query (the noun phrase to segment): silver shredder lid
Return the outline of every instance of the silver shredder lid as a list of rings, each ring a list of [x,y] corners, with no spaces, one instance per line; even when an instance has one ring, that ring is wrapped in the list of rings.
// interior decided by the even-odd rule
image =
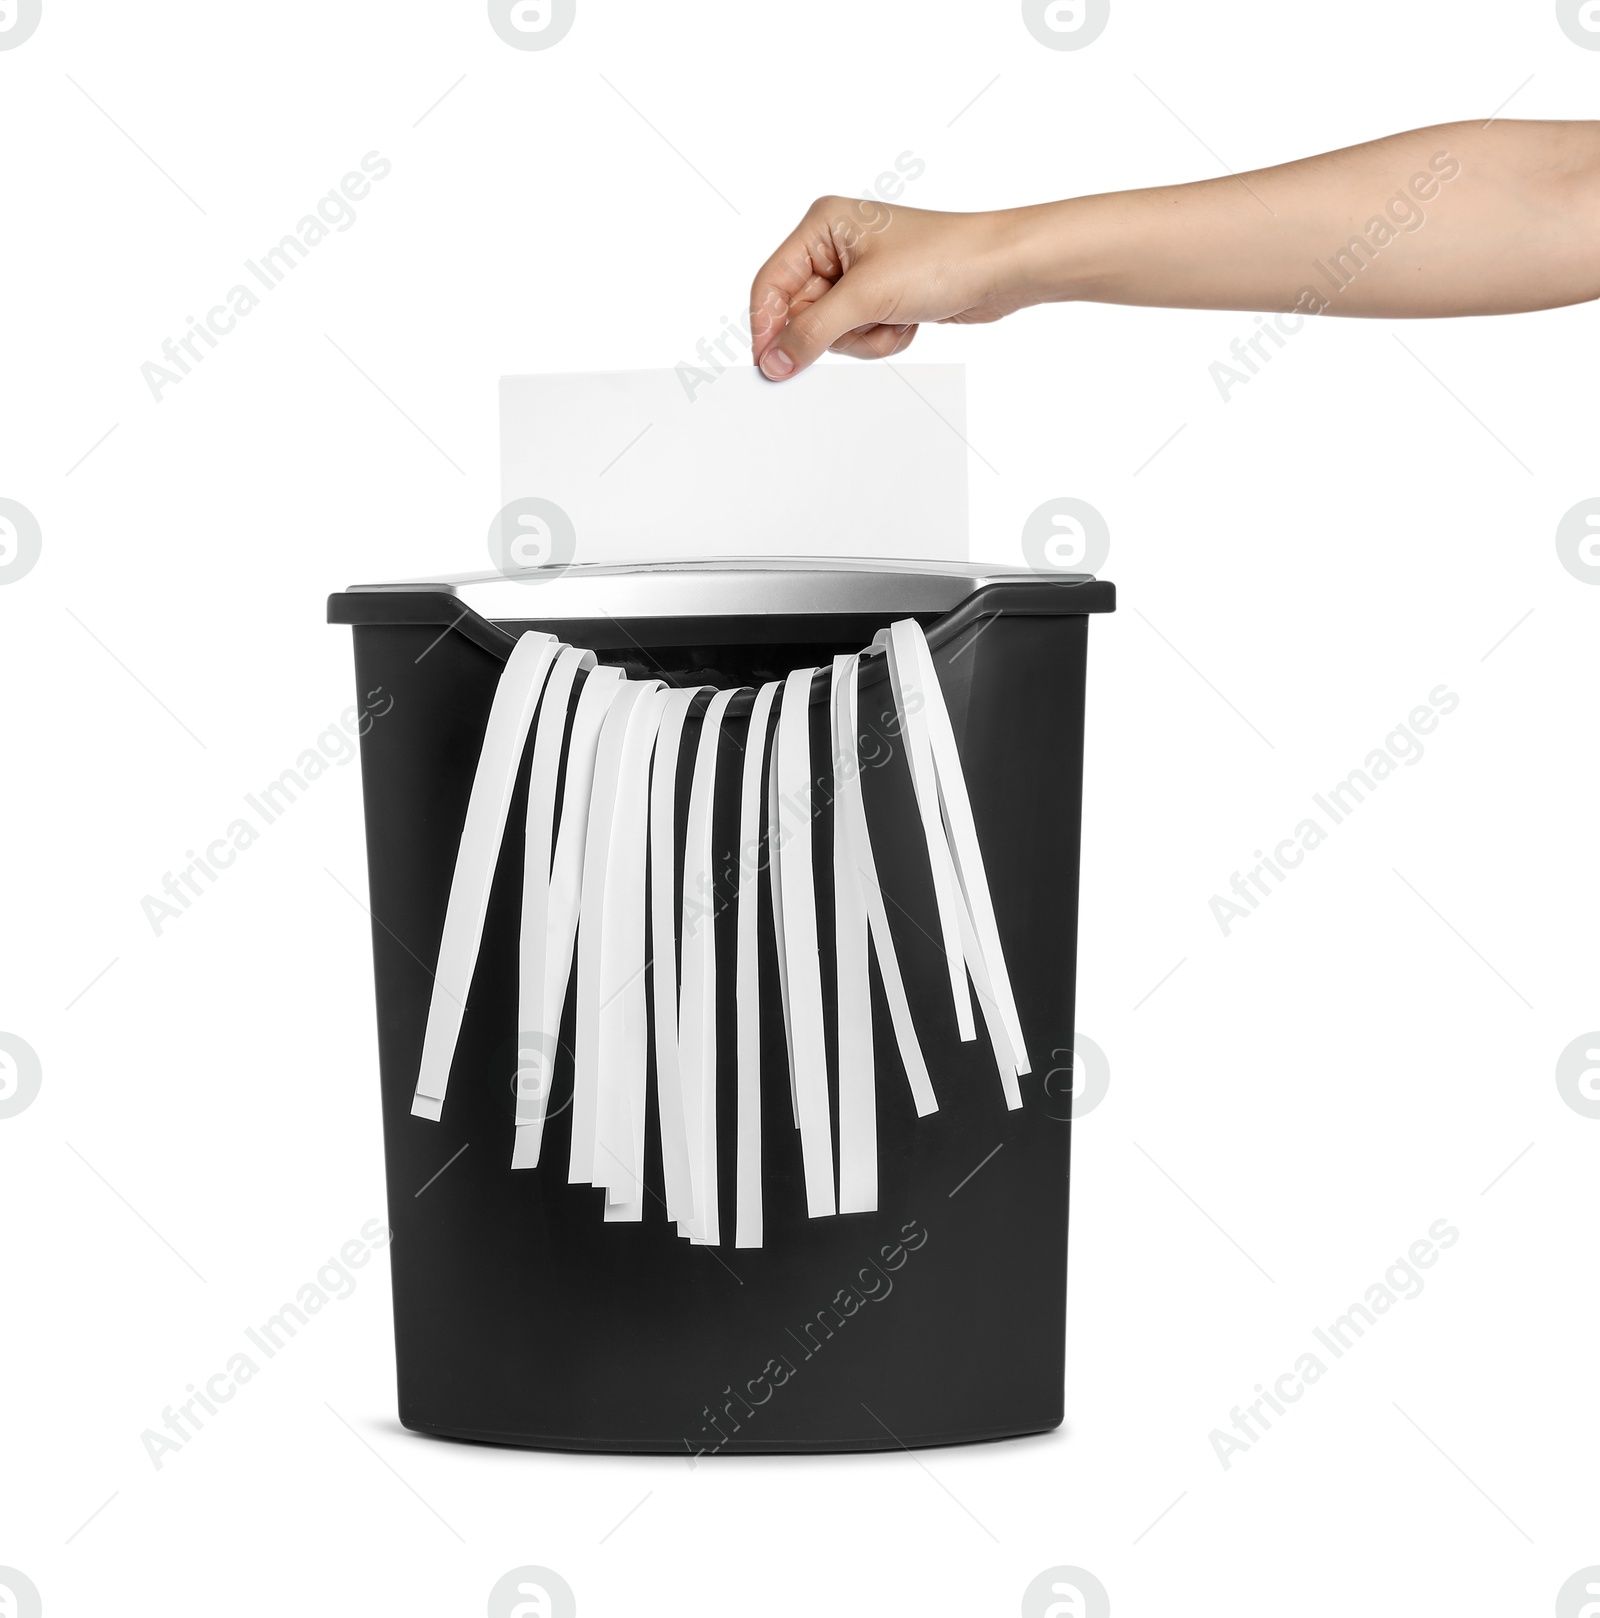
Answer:
[[[949,612],[980,591],[999,585],[1077,587],[1081,592],[1075,611],[1104,611],[1097,595],[1111,590],[1086,574],[1050,573],[987,562],[936,562],[885,559],[760,557],[754,558],[666,559],[631,562],[562,564],[351,586],[345,597],[402,594],[444,595],[489,621],[646,617],[651,618],[834,614],[921,614]]]

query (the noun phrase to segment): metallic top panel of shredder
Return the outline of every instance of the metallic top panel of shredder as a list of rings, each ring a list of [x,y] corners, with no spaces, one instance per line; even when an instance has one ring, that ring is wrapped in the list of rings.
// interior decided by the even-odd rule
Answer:
[[[503,573],[498,571],[352,586],[349,593],[450,593],[486,620],[585,618],[606,616],[654,618],[755,615],[950,611],[981,588],[1003,583],[1075,585],[1091,582],[1089,574],[1041,574],[1022,568],[982,562],[949,563],[859,558],[769,558],[688,559],[556,565]]]

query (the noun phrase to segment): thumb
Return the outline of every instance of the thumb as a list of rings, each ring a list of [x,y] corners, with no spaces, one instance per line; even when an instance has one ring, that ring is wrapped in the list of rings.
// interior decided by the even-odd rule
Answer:
[[[848,272],[822,296],[791,317],[781,336],[767,348],[760,358],[760,369],[770,380],[780,380],[806,368],[848,332],[878,323],[881,316],[876,300]]]

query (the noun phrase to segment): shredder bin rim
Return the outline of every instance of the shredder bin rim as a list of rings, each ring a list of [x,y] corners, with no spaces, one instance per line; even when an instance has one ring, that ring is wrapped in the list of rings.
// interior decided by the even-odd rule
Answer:
[[[499,621],[487,620],[453,594],[434,589],[398,586],[380,589],[358,587],[329,595],[328,622],[343,625],[444,625],[502,660],[508,659],[522,627],[534,625],[558,626],[567,621],[558,615]],[[1029,616],[1078,616],[1116,611],[1114,583],[1086,575],[1063,576],[981,584],[948,612],[929,614],[905,608],[885,611],[923,618],[929,650],[938,651],[974,624],[998,614]],[[767,637],[761,615],[707,613],[699,621],[718,624],[721,643],[737,639],[733,625],[748,624],[748,638],[759,641]],[[861,684],[866,688],[888,678],[882,649],[862,651]],[[747,690],[736,697],[727,717],[746,717],[755,695]],[[812,703],[828,702],[828,681],[825,671],[813,680]],[[832,613],[792,613],[795,618],[861,617],[859,608]],[[625,618],[636,629],[655,618],[647,613]],[[538,605],[537,594],[531,594],[528,605]]]
[[[944,613],[986,586],[1002,583],[1081,587],[1090,582],[1089,575],[1049,572],[979,561],[935,562],[857,558],[722,557],[681,559],[663,557],[622,563],[548,563],[537,567],[353,584],[348,594],[437,593],[452,596],[490,621],[523,620],[531,591],[541,599],[540,613],[552,619],[709,617],[881,613]]]

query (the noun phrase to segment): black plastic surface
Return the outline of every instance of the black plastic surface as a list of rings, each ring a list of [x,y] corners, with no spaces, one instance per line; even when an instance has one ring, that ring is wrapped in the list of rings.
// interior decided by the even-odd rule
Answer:
[[[1087,616],[1009,607],[986,592],[929,630],[971,795],[1033,1072],[1022,1079],[1023,1109],[1007,1112],[987,1039],[957,1040],[932,885],[886,681],[862,679],[861,712],[866,799],[879,871],[940,1110],[916,1119],[874,967],[881,1211],[812,1221],[806,1217],[798,1132],[793,1127],[768,903],[761,902],[765,1246],[734,1248],[735,854],[744,722],[725,726],[714,831],[718,860],[718,1133],[723,1245],[691,1246],[665,1220],[652,1074],[644,1223],[602,1223],[602,1192],[566,1184],[573,1006],[570,996],[541,1166],[511,1171],[523,784],[514,805],[441,1123],[409,1113],[453,864],[481,738],[504,654],[468,622],[439,635],[461,608],[450,597],[334,596],[354,617],[358,689],[394,697],[362,742],[401,1421],[418,1431],[511,1444],[704,1455],[750,1451],[885,1449],[1032,1433],[1057,1426],[1062,1415],[1073,1006]],[[832,810],[823,806],[814,829],[824,988],[832,1021]],[[820,801],[831,796],[826,705],[811,708]],[[823,660],[837,623],[816,619],[817,642],[784,645],[787,667]],[[739,620],[697,620],[701,637],[749,643]],[[640,647],[660,652],[654,625],[624,625]],[[684,763],[694,754],[697,717],[685,731]]]

